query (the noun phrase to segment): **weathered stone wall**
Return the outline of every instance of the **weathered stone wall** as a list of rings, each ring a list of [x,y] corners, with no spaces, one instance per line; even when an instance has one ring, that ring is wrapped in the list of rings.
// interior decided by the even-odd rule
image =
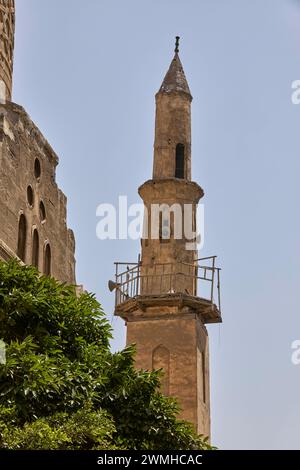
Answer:
[[[169,309],[157,307],[147,312],[147,319],[136,313],[127,324],[127,344],[136,344],[137,352],[135,365],[137,369],[146,369],[150,370],[156,368],[158,363],[164,370],[164,376],[162,380],[162,390],[165,394],[176,397],[182,409],[179,417],[193,423],[197,432],[210,436],[209,370],[208,347],[208,338],[206,329],[197,315],[188,313],[170,313]]]
[[[168,94],[159,92],[156,96],[156,114],[155,135],[154,154],[153,179],[168,177],[175,177],[175,156],[177,144],[183,144],[185,151],[185,179],[191,180],[191,96],[186,93],[180,92]]]
[[[148,216],[148,233],[144,235],[149,237],[142,240],[142,265],[141,269],[142,275],[154,275],[150,283],[142,283],[142,294],[156,293],[157,289],[154,283],[160,283],[161,279],[157,275],[177,272],[182,274],[181,279],[179,274],[173,279],[169,277],[164,277],[165,286],[164,291],[188,292],[192,295],[196,295],[194,260],[197,259],[197,251],[186,249],[187,243],[192,243],[195,239],[187,239],[184,223],[187,217],[185,211],[190,209],[191,213],[189,217],[191,231],[196,232],[196,213],[198,201],[203,195],[203,190],[194,182],[183,179],[177,179],[173,177],[150,180],[139,188],[139,193],[143,200]],[[169,238],[165,239],[160,238],[156,239],[151,238],[156,225],[159,235],[162,229],[161,225],[165,217],[169,228]],[[159,217],[155,216],[153,209],[153,205],[161,206],[165,205],[172,209],[167,215],[163,214]]]
[[[75,244],[73,232],[67,228],[66,219],[66,197],[58,187],[55,180],[55,171],[59,159],[41,133],[31,120],[23,108],[11,102],[0,106],[0,239],[13,253],[18,254],[18,243],[20,243],[19,224],[21,215],[25,215],[26,223],[26,235],[24,257],[23,261],[27,264],[35,264],[37,255],[33,249],[33,239],[34,229],[38,234],[38,267],[41,272],[47,274],[46,258],[51,258],[50,274],[58,280],[69,283],[75,283],[75,260],[74,256]]]

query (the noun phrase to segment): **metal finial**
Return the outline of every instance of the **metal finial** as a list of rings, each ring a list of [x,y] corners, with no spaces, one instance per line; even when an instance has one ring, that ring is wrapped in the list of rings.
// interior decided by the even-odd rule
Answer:
[[[179,43],[180,37],[178,36],[176,36],[175,52],[175,53],[179,53]]]

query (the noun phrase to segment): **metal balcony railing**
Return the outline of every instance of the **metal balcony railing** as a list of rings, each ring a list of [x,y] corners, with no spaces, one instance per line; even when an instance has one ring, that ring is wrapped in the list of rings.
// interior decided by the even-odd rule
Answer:
[[[196,259],[193,265],[185,262],[145,265],[140,262],[136,263],[128,263],[116,262],[115,282],[112,287],[115,289],[115,307],[125,302],[130,299],[145,295],[184,294],[202,298],[217,306],[220,313],[221,311],[220,286],[220,268],[216,267],[216,256]]]

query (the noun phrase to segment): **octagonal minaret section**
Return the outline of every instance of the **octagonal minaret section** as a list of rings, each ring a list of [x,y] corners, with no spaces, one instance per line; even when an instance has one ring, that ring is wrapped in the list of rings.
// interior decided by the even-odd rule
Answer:
[[[0,0],[0,72],[0,101],[2,102],[11,101],[12,93],[13,65],[14,45],[15,23],[15,4],[14,0]]]
[[[154,156],[153,178],[177,177],[182,179],[191,180],[191,107],[192,97],[179,56],[177,47],[175,48],[175,54],[168,71],[156,96],[156,112],[155,133]]]
[[[143,184],[139,189],[139,194],[143,200],[148,217],[147,226],[142,243],[142,275],[154,275],[159,269],[158,265],[163,265],[164,274],[175,270],[185,271],[180,282],[179,276],[175,285],[166,283],[164,292],[181,291],[196,296],[196,287],[195,280],[191,274],[195,271],[194,263],[197,257],[196,235],[194,239],[188,236],[196,233],[196,215],[198,202],[204,195],[202,188],[195,182],[191,181],[191,109],[192,97],[179,55],[178,38],[177,39],[175,53],[168,70],[156,96],[156,110],[153,172],[152,179]],[[142,294],[150,293],[153,289],[153,284],[141,282]],[[154,217],[154,211],[157,206],[161,208],[159,217]],[[170,208],[168,212],[164,211],[164,207]]]

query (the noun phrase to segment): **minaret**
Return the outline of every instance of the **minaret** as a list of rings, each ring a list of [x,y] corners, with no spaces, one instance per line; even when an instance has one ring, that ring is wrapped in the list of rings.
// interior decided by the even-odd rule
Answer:
[[[219,270],[215,265],[215,257],[199,260],[195,238],[197,204],[204,194],[200,186],[191,180],[191,106],[192,98],[179,56],[179,37],[177,37],[174,57],[156,97],[156,114],[153,177],[139,188],[139,193],[144,202],[145,210],[145,225],[140,262],[136,265],[122,267],[121,263],[117,263],[116,282],[109,287],[116,288],[116,304],[115,313],[125,319],[127,326],[127,344],[136,344],[136,369],[163,369],[162,386],[163,394],[177,397],[182,411],[180,417],[192,422],[199,434],[210,436],[209,352],[206,323],[221,323],[219,288]],[[209,289],[208,299],[204,293],[205,284]]]
[[[15,4],[14,0],[0,0],[0,62],[1,60],[0,69],[0,102],[11,101],[12,91],[13,61],[14,45],[15,21]]]

